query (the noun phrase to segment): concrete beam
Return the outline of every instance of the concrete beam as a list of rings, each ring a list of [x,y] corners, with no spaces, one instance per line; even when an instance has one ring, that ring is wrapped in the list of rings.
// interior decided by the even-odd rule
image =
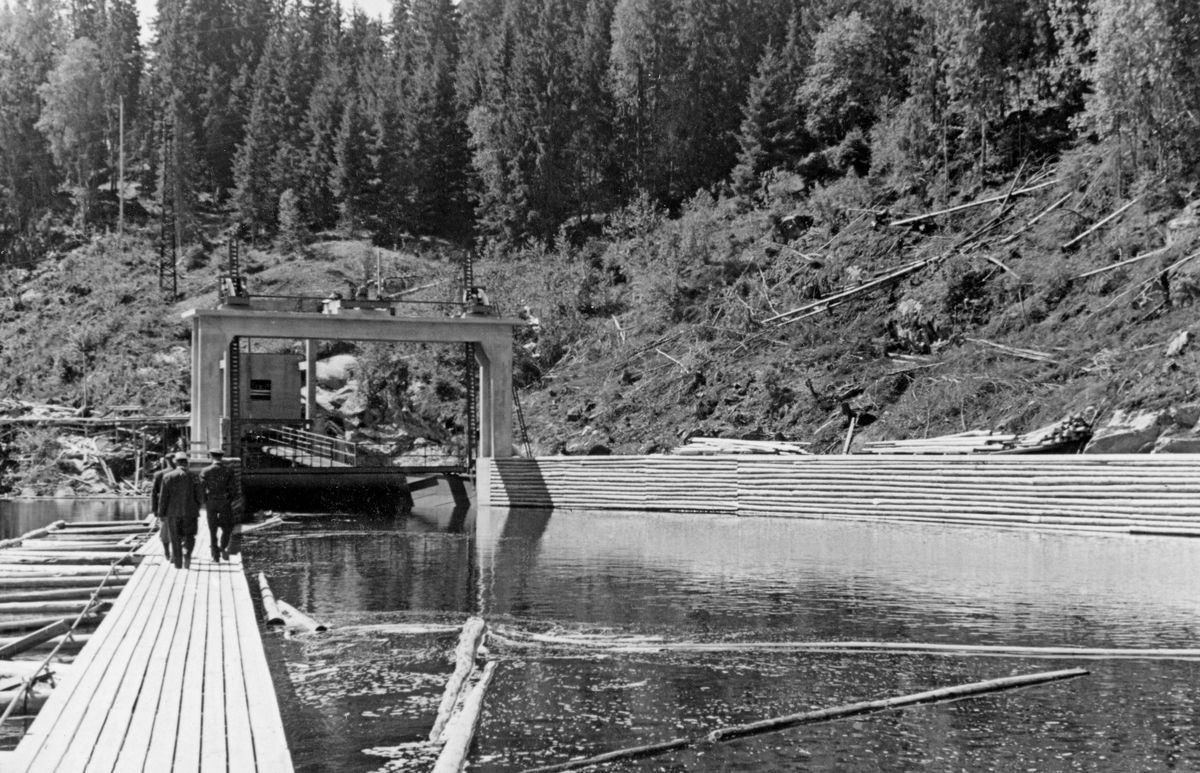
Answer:
[[[506,456],[512,455],[512,346],[513,328],[527,323],[520,319],[487,317],[396,317],[376,312],[321,314],[223,308],[189,310],[182,315],[193,323],[191,431],[193,444],[221,444],[221,419],[224,412],[225,377],[220,364],[233,337],[304,339],[308,373],[308,417],[313,418],[316,389],[315,363],[317,339],[436,343],[472,343],[480,369],[480,420],[479,457]]]

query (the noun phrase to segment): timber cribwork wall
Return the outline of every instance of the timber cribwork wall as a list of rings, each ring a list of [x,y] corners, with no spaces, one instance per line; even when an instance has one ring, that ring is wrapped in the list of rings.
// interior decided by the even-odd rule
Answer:
[[[481,460],[491,507],[515,507],[712,512],[744,516],[851,518],[1147,533],[1200,534],[1200,455],[1046,455],[906,456],[777,456],[755,455],[692,457],[665,456],[508,458]]]

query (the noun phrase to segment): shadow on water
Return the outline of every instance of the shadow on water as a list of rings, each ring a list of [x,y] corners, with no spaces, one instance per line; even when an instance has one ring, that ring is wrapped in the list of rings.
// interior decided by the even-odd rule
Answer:
[[[276,594],[335,626],[324,634],[264,634],[298,771],[373,771],[429,768],[433,752],[421,742],[429,732],[463,618],[480,612],[499,632],[662,636],[668,640],[712,642],[867,641],[1086,647],[1196,647],[1200,612],[1200,544],[1195,541],[697,515],[520,511],[477,514],[446,508],[385,517],[334,514],[245,537],[246,571],[268,573]],[[497,641],[491,655],[500,662],[471,761],[475,771],[510,771],[771,716],[1005,676],[1082,665],[1092,676],[1062,684],[807,728],[611,768],[616,770],[717,771],[813,770],[910,771],[1120,771],[1200,768],[1198,717],[1200,663],[1163,660],[1094,660],[829,652],[608,652],[580,647],[518,646]]]

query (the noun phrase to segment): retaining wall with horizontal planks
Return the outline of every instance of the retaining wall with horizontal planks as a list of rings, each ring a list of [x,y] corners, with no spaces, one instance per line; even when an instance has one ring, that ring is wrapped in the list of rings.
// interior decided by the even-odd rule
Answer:
[[[867,519],[1200,536],[1200,454],[1128,455],[998,455],[959,456],[843,455],[612,456],[479,459],[478,489],[481,505],[507,507],[705,512],[747,516]]]

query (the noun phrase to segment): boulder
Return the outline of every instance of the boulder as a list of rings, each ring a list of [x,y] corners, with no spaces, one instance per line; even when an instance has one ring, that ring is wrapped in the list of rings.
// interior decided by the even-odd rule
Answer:
[[[1159,437],[1154,446],[1152,453],[1200,453],[1200,435],[1190,434],[1180,435],[1168,435]]]
[[[25,487],[20,490],[19,498],[34,498],[38,496],[38,493],[36,489],[31,487]]]
[[[357,358],[350,354],[337,354],[323,360],[318,360],[316,368],[318,385],[323,388],[331,390],[339,390],[354,378],[358,371],[359,365]]]
[[[1157,411],[1128,412],[1117,410],[1106,426],[1096,432],[1085,448],[1084,453],[1091,454],[1113,454],[1148,453],[1152,451],[1162,431],[1160,420],[1163,412]]]
[[[75,497],[75,492],[69,487],[63,486],[56,489],[53,496],[57,499],[70,498]]]

